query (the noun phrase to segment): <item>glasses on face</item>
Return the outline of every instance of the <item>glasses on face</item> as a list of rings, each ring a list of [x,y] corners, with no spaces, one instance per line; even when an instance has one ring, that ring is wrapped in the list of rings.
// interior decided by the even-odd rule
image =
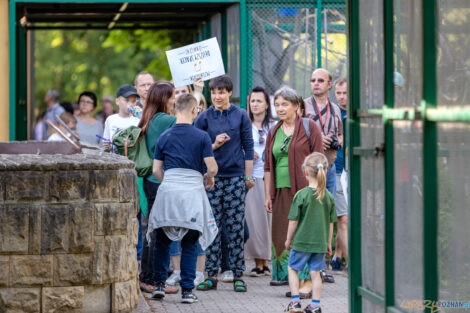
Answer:
[[[93,104],[94,102],[93,101],[85,100],[80,100],[80,102],[78,103],[85,104]]]
[[[292,135],[287,137],[283,140],[283,144],[280,149],[281,152],[285,152],[290,139],[291,139]]]
[[[265,141],[264,137],[266,133],[264,129],[260,129],[262,130],[258,130],[259,134],[259,144],[261,145],[265,143]]]
[[[311,82],[314,83],[318,81],[318,83],[323,83],[326,81],[322,78],[313,78],[312,77]]]

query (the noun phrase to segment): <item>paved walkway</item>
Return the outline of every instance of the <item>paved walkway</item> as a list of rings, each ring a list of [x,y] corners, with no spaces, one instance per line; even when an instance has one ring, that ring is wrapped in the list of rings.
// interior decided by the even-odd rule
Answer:
[[[270,277],[265,277],[252,278],[247,275],[244,278],[248,286],[248,293],[234,293],[232,284],[219,282],[217,290],[205,292],[197,291],[195,292],[199,299],[198,303],[188,304],[184,304],[180,302],[182,294],[166,295],[163,301],[153,300],[150,299],[150,294],[142,294],[141,300],[138,307],[133,313],[159,312],[178,313],[206,312],[215,313],[230,313],[234,312],[265,313],[271,313],[282,312],[289,301],[284,295],[288,290],[288,286],[276,287],[269,286]],[[348,278],[344,273],[335,275],[335,283],[331,284],[327,283],[323,283],[323,292],[321,300],[323,313],[348,313]],[[247,269],[251,270],[255,264],[251,261],[247,261]],[[310,300],[302,300],[303,307],[308,304]]]

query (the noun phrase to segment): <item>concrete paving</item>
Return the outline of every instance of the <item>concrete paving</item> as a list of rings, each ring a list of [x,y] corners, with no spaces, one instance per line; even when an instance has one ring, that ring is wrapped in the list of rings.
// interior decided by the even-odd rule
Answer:
[[[283,295],[289,290],[288,286],[272,287],[269,284],[271,278],[266,276],[253,278],[248,276],[249,270],[254,267],[254,262],[247,261],[247,270],[245,278],[248,288],[248,293],[237,293],[233,291],[233,285],[230,283],[224,283],[219,280],[218,288],[214,291],[194,291],[200,300],[196,303],[190,304],[184,304],[180,302],[182,294],[166,295],[164,300],[152,300],[149,294],[143,293],[138,307],[133,313],[161,312],[174,313],[210,312],[217,313],[247,312],[254,313],[269,313],[282,312],[290,300]],[[348,313],[348,279],[346,274],[340,274],[335,274],[335,283],[324,283],[321,300],[322,310],[323,313]],[[307,305],[311,300],[302,300],[302,307]]]

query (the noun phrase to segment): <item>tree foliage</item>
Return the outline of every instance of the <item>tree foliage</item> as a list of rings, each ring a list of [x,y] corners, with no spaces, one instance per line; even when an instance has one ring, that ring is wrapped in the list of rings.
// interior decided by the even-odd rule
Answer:
[[[38,112],[45,110],[44,95],[48,89],[56,89],[61,93],[60,101],[76,101],[79,94],[86,90],[95,92],[99,98],[104,94],[114,95],[119,86],[126,83],[132,84],[136,74],[143,70],[149,71],[158,79],[170,80],[171,76],[166,57],[165,51],[173,48],[192,43],[194,38],[194,33],[185,31],[145,30],[124,30],[102,31],[93,30],[69,31],[56,30],[48,31],[37,31],[33,34],[35,39],[34,60],[34,86],[35,106]]]

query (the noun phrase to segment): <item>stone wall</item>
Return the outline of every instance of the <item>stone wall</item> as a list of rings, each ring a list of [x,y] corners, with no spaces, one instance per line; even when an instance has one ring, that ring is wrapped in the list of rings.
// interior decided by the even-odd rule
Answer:
[[[139,209],[134,163],[123,157],[108,154],[96,155],[79,154],[71,155],[0,155],[0,312],[44,313],[61,312],[130,312],[137,304],[140,295],[137,270],[136,249],[138,230],[137,214]]]

